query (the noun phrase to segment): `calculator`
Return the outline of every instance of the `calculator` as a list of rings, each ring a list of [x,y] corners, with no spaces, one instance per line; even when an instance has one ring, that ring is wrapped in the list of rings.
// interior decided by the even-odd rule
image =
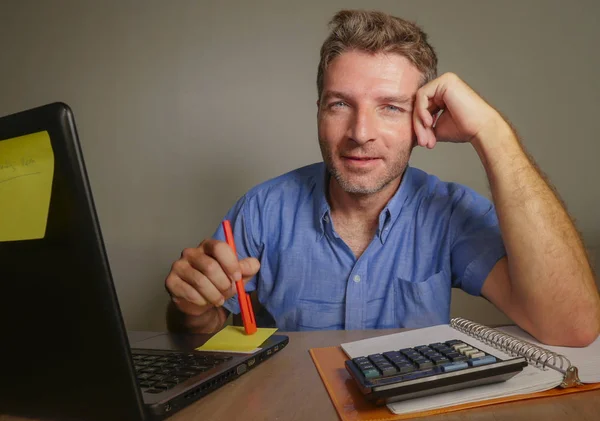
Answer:
[[[487,353],[462,340],[451,340],[444,342],[435,343],[348,359],[345,363],[346,368],[366,398],[378,405],[493,383],[505,381],[522,371],[527,365],[526,359],[521,357],[502,359]]]

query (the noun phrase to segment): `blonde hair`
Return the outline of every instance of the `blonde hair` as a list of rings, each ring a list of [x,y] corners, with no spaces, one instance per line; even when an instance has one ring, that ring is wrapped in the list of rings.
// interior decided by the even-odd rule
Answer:
[[[328,24],[332,31],[321,47],[319,64],[317,76],[317,85],[319,100],[321,96],[325,71],[332,60],[347,51],[356,50],[372,53],[397,53],[407,58],[423,75],[423,85],[437,77],[437,57],[433,48],[427,41],[427,34],[415,23],[377,11],[351,10],[342,10],[337,13]]]

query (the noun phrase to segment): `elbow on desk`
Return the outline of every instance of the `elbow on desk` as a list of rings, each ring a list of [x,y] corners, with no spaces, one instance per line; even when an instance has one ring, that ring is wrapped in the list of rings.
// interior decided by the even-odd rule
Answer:
[[[584,329],[577,338],[579,341],[579,345],[572,345],[575,346],[588,346],[596,340],[600,334],[600,307],[596,313],[596,317],[591,317],[589,325]]]
[[[539,341],[547,345],[554,346],[577,347],[586,347],[595,341],[600,334],[600,313],[596,312],[596,317],[583,317],[575,324],[571,326],[566,326],[560,330],[555,328],[549,331],[534,334]]]
[[[573,346],[578,347],[584,347],[589,345],[595,341],[600,334],[600,303],[598,303],[586,312],[587,317],[582,317],[581,326],[575,326],[573,330]]]

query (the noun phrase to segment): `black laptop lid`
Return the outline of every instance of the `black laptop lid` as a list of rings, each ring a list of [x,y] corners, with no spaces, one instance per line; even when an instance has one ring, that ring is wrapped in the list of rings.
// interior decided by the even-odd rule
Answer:
[[[109,269],[71,111],[65,104],[57,103],[0,118],[0,217],[5,222],[0,224],[0,283],[1,289],[0,332],[2,336],[0,356],[0,413],[46,418],[98,420],[139,420],[143,418],[143,403],[135,382],[126,335]],[[40,214],[47,215],[45,226],[32,233],[23,229],[21,217],[31,211],[40,222]],[[41,178],[48,180],[49,202],[44,205]],[[41,148],[49,139],[51,149],[36,155],[31,148]],[[20,148],[18,141],[30,142],[26,148]],[[9,203],[18,203],[19,207],[9,207]]]

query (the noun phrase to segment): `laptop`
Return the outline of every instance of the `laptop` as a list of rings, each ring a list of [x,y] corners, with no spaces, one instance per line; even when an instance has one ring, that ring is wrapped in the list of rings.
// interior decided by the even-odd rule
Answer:
[[[253,354],[194,351],[211,335],[181,335],[157,332],[132,332],[127,335],[114,286],[81,150],[72,111],[64,103],[54,103],[0,118],[0,336],[0,413],[45,419],[133,421],[164,418],[242,375],[278,353],[288,344],[288,337],[274,334]]]

